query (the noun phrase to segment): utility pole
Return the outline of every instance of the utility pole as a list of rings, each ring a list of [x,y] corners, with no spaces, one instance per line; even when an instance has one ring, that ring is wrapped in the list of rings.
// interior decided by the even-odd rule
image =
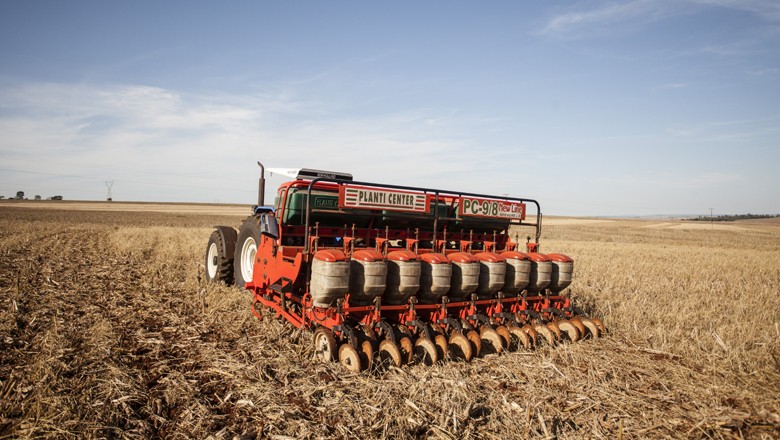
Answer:
[[[710,210],[711,226],[711,230],[714,230],[713,215],[713,208],[709,208]]]
[[[110,202],[111,200],[112,202],[112,187],[114,182],[112,181],[107,181],[105,182],[107,189],[107,193],[106,200]]]

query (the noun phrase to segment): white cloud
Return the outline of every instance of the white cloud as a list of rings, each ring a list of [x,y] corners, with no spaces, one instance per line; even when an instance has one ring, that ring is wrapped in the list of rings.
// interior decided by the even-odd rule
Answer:
[[[775,137],[780,131],[780,116],[773,116],[764,118],[754,119],[714,121],[671,127],[666,130],[672,136],[699,143],[729,143],[733,144],[741,142],[753,141],[757,139]]]
[[[689,85],[686,83],[671,83],[667,84],[663,84],[656,87],[658,89],[683,89],[688,87]]]
[[[768,21],[780,21],[780,3],[776,0],[689,0],[695,3],[710,6],[715,6],[745,11],[752,13]]]
[[[115,180],[114,197],[121,200],[123,191],[132,191],[130,198],[151,200],[252,201],[257,170],[253,163],[259,159],[269,166],[303,166],[352,172],[359,179],[447,188],[455,181],[455,189],[486,192],[500,190],[494,179],[476,186],[480,176],[492,173],[489,167],[502,165],[473,155],[467,141],[456,141],[444,135],[454,123],[455,111],[437,112],[423,109],[391,114],[346,118],[329,116],[329,105],[297,100],[288,92],[247,95],[195,95],[143,85],[98,86],[48,83],[19,85],[0,89],[0,156],[5,164],[2,168],[23,171],[28,173],[0,172],[0,183],[24,180],[30,184],[41,181],[43,176],[79,176],[83,182],[82,194],[106,180]],[[464,183],[451,176],[468,173],[475,178]]]
[[[682,1],[660,0],[632,0],[625,2],[609,1],[581,2],[568,10],[549,19],[540,34],[562,38],[577,38],[589,35],[611,33],[617,30],[622,31],[626,29],[625,25],[636,26],[675,16],[693,13],[696,9],[716,7],[746,12],[769,22],[780,22],[780,3],[776,0],[690,0]]]
[[[580,6],[578,10],[563,13],[554,17],[548,21],[541,33],[563,37],[576,37],[579,32],[591,32],[607,25],[629,21],[647,22],[657,20],[673,14],[674,10],[668,6],[668,2],[661,0],[635,0],[627,2],[617,2],[599,3],[597,7],[584,8]]]

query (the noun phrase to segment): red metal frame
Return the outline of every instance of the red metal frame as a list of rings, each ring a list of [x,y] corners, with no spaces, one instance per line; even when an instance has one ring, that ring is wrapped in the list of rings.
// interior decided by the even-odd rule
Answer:
[[[308,287],[306,270],[321,239],[341,237],[339,249],[349,254],[351,245],[355,239],[374,240],[381,251],[383,243],[389,240],[405,240],[409,249],[418,253],[435,252],[446,253],[468,251],[474,254],[483,251],[514,251],[518,245],[508,236],[508,230],[497,232],[436,231],[437,211],[430,217],[434,225],[433,230],[415,230],[321,227],[308,225],[311,207],[307,207],[306,225],[302,226],[279,224],[279,238],[259,237],[253,277],[245,286],[254,296],[253,312],[258,318],[262,316],[255,306],[259,303],[271,309],[276,316],[284,318],[297,328],[321,326],[334,330],[337,337],[341,336],[337,329],[347,324],[361,324],[374,327],[382,321],[406,327],[414,332],[413,322],[419,319],[424,322],[446,324],[446,318],[456,318],[478,326],[481,319],[496,325],[527,322],[528,316],[524,311],[531,311],[546,319],[556,319],[550,312],[554,307],[567,316],[572,316],[570,299],[562,295],[545,292],[531,296],[502,297],[491,299],[473,299],[456,302],[443,301],[435,304],[410,303],[401,305],[377,304],[366,306],[352,306],[349,302],[349,294],[332,307],[325,308],[314,306]],[[307,188],[310,196],[312,190],[323,190],[343,195],[345,185],[358,186],[351,182],[318,179],[314,181],[298,180],[284,183],[278,189],[280,197],[275,216],[281,223],[287,206],[288,192],[293,188]],[[370,188],[385,188],[389,191],[410,194],[426,191],[426,214],[430,204],[446,203],[452,208],[459,194],[425,189],[372,184]],[[502,200],[503,205],[515,210],[522,203],[522,216],[517,221],[521,224],[526,215],[524,202],[538,203],[531,200],[468,194],[470,200]],[[537,223],[527,225],[536,226],[536,243],[528,243],[529,251],[537,251],[541,224],[541,214],[537,211]],[[282,246],[286,237],[307,237],[302,246]],[[416,246],[421,241],[433,242],[432,248],[421,249]],[[444,249],[444,243],[458,242],[460,249]],[[475,215],[467,220],[479,222],[481,217]],[[483,250],[470,250],[477,242]]]

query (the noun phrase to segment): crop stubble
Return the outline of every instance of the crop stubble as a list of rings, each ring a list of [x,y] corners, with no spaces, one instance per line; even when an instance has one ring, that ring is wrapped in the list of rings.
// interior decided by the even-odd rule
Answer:
[[[260,322],[249,313],[250,297],[238,289],[204,283],[202,257],[211,224],[239,224],[242,217],[149,212],[51,211],[0,207],[0,437],[234,437],[291,436],[297,438],[544,438],[648,438],[774,438],[780,435],[780,295],[780,229],[771,224],[737,230],[648,228],[646,223],[626,221],[553,224],[545,228],[541,250],[565,252],[576,259],[574,297],[610,326],[610,335],[603,339],[479,359],[469,364],[452,362],[432,367],[416,366],[357,375],[311,359],[309,334],[268,316]]]

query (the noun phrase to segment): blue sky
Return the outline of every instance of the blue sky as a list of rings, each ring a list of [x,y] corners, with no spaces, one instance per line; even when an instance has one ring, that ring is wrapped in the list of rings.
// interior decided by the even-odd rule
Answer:
[[[269,167],[306,167],[346,171],[363,180],[535,198],[549,215],[635,215],[697,213],[780,213],[780,2],[769,0],[704,0],[427,2],[288,2],[14,1],[0,1],[0,195],[62,195],[69,199],[99,200],[106,196],[105,181],[113,181],[114,200],[252,203],[256,198],[257,160]],[[274,176],[268,191],[283,180]]]

